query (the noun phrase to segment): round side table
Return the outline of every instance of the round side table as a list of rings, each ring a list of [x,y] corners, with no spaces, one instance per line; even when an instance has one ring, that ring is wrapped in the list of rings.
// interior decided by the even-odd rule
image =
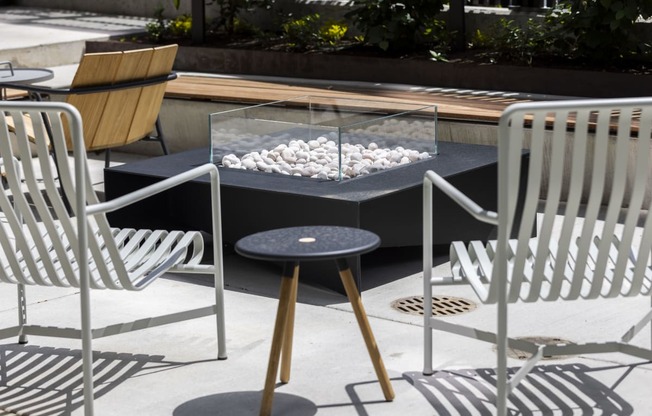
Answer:
[[[284,261],[278,307],[260,413],[261,416],[271,415],[274,389],[280,361],[281,368],[280,377],[282,383],[289,382],[290,374],[294,320],[300,261],[335,259],[348,298],[351,304],[386,401],[391,401],[394,397],[394,392],[390,382],[362,303],[361,298],[346,258],[367,253],[377,248],[380,244],[380,239],[376,234],[360,229],[336,226],[306,226],[277,229],[253,234],[239,240],[235,246],[236,252],[245,257],[261,260]]]
[[[0,100],[6,100],[6,88],[21,89],[21,85],[25,85],[48,80],[54,78],[54,74],[52,70],[41,68],[12,68],[10,64],[7,62],[0,62],[0,65],[5,64],[9,64],[11,67],[4,69],[0,69]]]

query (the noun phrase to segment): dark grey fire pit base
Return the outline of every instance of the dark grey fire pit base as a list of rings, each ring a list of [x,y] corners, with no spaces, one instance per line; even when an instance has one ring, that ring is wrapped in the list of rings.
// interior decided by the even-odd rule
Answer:
[[[366,229],[379,235],[382,242],[381,248],[413,247],[422,245],[422,184],[424,171],[431,170],[437,172],[485,208],[495,210],[497,193],[497,154],[496,147],[440,142],[440,154],[431,159],[413,163],[394,169],[339,182],[231,169],[220,168],[223,223],[223,240],[228,247],[244,236],[260,231],[283,227],[309,225],[339,225]],[[197,229],[210,232],[210,214],[207,209],[210,205],[209,183],[207,177],[195,181],[123,210],[110,214],[109,219],[113,226],[145,227],[175,229]],[[208,149],[198,149],[123,165],[105,170],[105,191],[108,200],[206,162],[208,158]],[[495,228],[475,220],[440,193],[435,192],[435,244],[445,251],[452,240],[488,239],[494,236]],[[328,287],[339,288],[339,281],[332,281],[332,270],[321,271],[321,265],[310,265],[314,272],[301,273],[308,279]],[[357,259],[357,274],[358,286],[363,289],[360,279],[361,259]]]

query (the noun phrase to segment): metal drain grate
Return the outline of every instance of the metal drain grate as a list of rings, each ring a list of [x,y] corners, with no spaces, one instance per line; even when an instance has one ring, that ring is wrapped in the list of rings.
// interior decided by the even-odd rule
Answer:
[[[515,338],[518,339],[529,342],[539,345],[557,345],[562,344],[564,345],[573,344],[573,342],[560,338],[556,337],[533,336],[531,337],[519,337]],[[533,355],[529,352],[520,350],[513,348],[507,348],[507,354],[509,357],[521,360],[525,360],[529,359]],[[544,360],[559,359],[568,357],[568,355],[544,355],[542,359]]]
[[[432,300],[433,316],[448,316],[457,315],[474,310],[477,307],[475,303],[467,299],[449,296],[433,296]],[[414,315],[424,315],[424,300],[423,296],[414,296],[398,299],[392,302],[391,306],[398,311]]]

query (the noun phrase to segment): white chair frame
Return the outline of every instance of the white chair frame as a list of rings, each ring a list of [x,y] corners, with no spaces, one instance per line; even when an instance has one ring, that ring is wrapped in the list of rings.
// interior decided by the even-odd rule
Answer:
[[[425,173],[423,188],[423,217],[424,341],[424,374],[432,374],[433,330],[440,330],[497,344],[497,415],[506,415],[508,396],[543,356],[587,353],[620,352],[652,361],[652,349],[638,347],[629,343],[652,319],[652,308],[625,332],[619,341],[562,345],[538,345],[520,339],[508,338],[508,303],[645,296],[652,298],[652,215],[647,215],[652,205],[645,197],[652,175],[652,98],[602,99],[523,103],[509,106],[501,116],[498,129],[498,212],[485,210],[433,171]],[[477,220],[498,226],[497,241],[453,242],[450,247],[451,276],[433,278],[433,235],[437,220],[433,215],[433,186],[452,199]],[[497,333],[458,324],[433,317],[431,299],[434,285],[469,283],[482,303],[497,304]],[[507,346],[533,354],[515,375],[507,377]],[[524,172],[528,174],[522,211],[517,212],[520,179]],[[529,168],[522,172],[521,158],[524,150],[529,150]],[[555,231],[554,224],[559,212],[563,212],[561,231]],[[630,151],[635,136],[637,152]],[[537,237],[532,238],[532,231],[538,225]],[[641,213],[645,214],[644,225],[640,225]]]
[[[65,103],[37,102],[0,102],[0,159],[13,159],[14,163],[3,163],[8,187],[0,192],[0,207],[5,219],[0,225],[0,283],[10,283],[18,286],[18,325],[0,329],[0,339],[17,336],[22,344],[28,335],[82,339],[84,410],[87,416],[94,414],[92,339],[216,314],[217,359],[226,359],[220,196],[218,168],[208,163],[110,201],[100,202],[93,190],[88,171],[81,116],[73,106]],[[208,274],[213,276],[215,287],[215,304],[184,311],[98,328],[91,327],[91,289],[141,291],[167,271],[171,272]],[[211,180],[213,263],[201,264],[205,242],[199,232],[120,229],[110,228],[105,214],[111,212],[205,175]],[[28,324],[25,287],[30,285],[79,288],[81,311],[81,329],[62,328]],[[70,131],[73,142],[74,165],[70,163],[65,134],[66,128]],[[9,139],[10,127],[16,139],[14,146]],[[40,169],[43,178],[37,181],[36,171]],[[67,212],[66,197],[74,214]],[[51,152],[58,163],[51,163]],[[30,150],[30,142],[35,145],[36,150]],[[12,158],[16,151],[20,154],[19,158]]]

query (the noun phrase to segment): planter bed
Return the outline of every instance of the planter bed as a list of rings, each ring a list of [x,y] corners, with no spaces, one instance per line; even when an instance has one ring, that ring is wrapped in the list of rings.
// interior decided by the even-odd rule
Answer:
[[[584,97],[607,97],[652,96],[652,86],[647,75],[598,71],[517,66],[452,63],[445,63],[416,59],[399,59],[331,54],[277,52],[258,50],[215,48],[192,46],[181,46],[175,64],[175,70],[227,74],[258,75],[320,79],[409,84],[428,86],[500,91],[516,91],[526,93]],[[100,52],[140,48],[151,45],[113,41],[86,41],[86,52]]]

